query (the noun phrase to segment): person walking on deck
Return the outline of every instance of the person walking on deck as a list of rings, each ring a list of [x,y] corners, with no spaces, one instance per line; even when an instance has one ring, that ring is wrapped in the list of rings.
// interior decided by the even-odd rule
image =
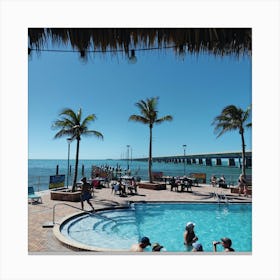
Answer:
[[[81,190],[81,207],[83,211],[84,209],[84,201],[88,201],[86,202],[91,206],[93,211],[94,211],[94,208],[90,200],[92,198],[91,191],[90,192],[91,187],[89,183],[87,181],[86,177],[83,177],[81,180],[83,184],[82,183]]]

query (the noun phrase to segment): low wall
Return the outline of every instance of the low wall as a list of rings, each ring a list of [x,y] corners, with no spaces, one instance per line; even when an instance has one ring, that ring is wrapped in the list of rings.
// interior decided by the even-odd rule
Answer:
[[[138,187],[141,188],[155,190],[166,190],[166,185],[163,183],[152,183],[146,182],[142,182],[138,184]]]
[[[51,190],[50,195],[51,200],[55,200],[66,201],[76,202],[80,201],[80,197],[81,193],[80,191],[70,192],[72,191],[52,191]]]
[[[190,177],[191,177],[195,178],[198,183],[204,183],[205,185],[206,181],[206,173],[190,173]]]

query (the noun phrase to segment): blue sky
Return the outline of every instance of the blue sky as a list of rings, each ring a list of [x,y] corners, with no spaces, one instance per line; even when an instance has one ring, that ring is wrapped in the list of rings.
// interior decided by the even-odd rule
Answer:
[[[211,124],[213,120],[222,110],[226,106],[232,104],[245,109],[252,103],[252,67],[251,58],[245,56],[238,59],[234,56],[217,57],[205,54],[193,55],[187,54],[183,59],[175,55],[171,49],[162,52],[154,51],[136,52],[137,63],[133,64],[129,63],[125,56],[121,54],[112,57],[111,54],[102,55],[96,54],[85,63],[80,60],[78,53],[42,52],[39,56],[34,52],[28,63],[28,150],[29,158],[46,159],[67,159],[67,145],[66,138],[54,139],[55,131],[50,127],[62,109],[68,107],[76,111],[82,107],[84,117],[93,113],[98,117],[88,128],[101,132],[104,136],[104,141],[93,137],[82,138],[80,149],[80,159],[89,159],[126,158],[127,150],[127,145],[131,145],[132,157],[146,157],[148,153],[149,127],[142,124],[128,121],[130,115],[140,113],[135,105],[138,100],[159,96],[159,116],[170,114],[174,117],[172,122],[165,122],[153,128],[153,156],[176,155],[183,154],[183,144],[187,145],[186,154],[216,152],[237,151],[241,149],[241,140],[238,131],[228,133],[217,139],[214,133],[214,128]],[[251,130],[246,130],[245,137],[247,149],[251,149]],[[71,158],[75,158],[75,144],[71,143]],[[64,45],[59,49],[68,49]],[[52,47],[58,49],[57,45]]]

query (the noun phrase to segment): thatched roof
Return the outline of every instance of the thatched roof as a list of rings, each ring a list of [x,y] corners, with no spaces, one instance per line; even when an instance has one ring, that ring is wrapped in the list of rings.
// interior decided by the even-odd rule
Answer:
[[[52,45],[59,44],[70,44],[74,51],[79,51],[82,57],[86,57],[90,53],[103,52],[101,53],[111,52],[113,55],[119,52],[123,52],[127,55],[137,50],[154,49],[160,50],[173,47],[175,54],[207,52],[217,55],[225,55],[232,54],[236,55],[245,54],[251,55],[252,45],[252,32],[251,28],[29,28],[28,32],[29,40],[29,55],[33,49],[39,52],[47,49],[47,42],[51,41]]]

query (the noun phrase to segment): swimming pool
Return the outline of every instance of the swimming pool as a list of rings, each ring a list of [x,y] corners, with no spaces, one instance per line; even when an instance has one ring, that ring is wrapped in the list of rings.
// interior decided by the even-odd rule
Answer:
[[[67,239],[77,244],[104,249],[106,251],[123,251],[127,250],[143,236],[148,236],[152,243],[157,242],[163,245],[168,252],[187,252],[183,242],[183,235],[186,223],[190,221],[196,223],[195,232],[203,246],[205,252],[212,252],[212,240],[219,240],[224,236],[231,238],[233,243],[232,247],[238,252],[252,252],[252,204],[239,204],[233,203],[229,204],[205,203],[133,203],[130,208],[122,209],[105,210],[97,213],[97,215],[85,214],[69,220],[61,225],[60,230],[61,234]],[[222,251],[220,245],[217,251]],[[149,246],[146,251],[152,251]]]

